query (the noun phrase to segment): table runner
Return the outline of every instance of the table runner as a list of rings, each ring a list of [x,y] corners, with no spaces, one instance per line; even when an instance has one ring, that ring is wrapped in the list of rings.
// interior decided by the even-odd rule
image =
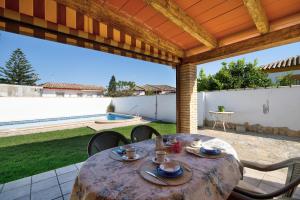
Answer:
[[[143,199],[168,200],[176,199],[197,200],[201,199],[206,200],[216,200],[227,199],[233,189],[237,184],[241,177],[240,167],[235,150],[227,143],[219,139],[195,134],[178,134],[177,137],[183,141],[190,142],[199,137],[204,142],[215,144],[223,148],[228,154],[225,158],[211,159],[200,158],[194,155],[188,153],[184,150],[178,154],[169,154],[168,156],[172,159],[178,160],[187,163],[192,167],[194,172],[192,180],[184,185],[176,186],[159,186],[148,182],[140,176],[138,170],[141,164],[147,160],[150,160],[154,154],[155,140],[148,140],[133,144],[136,146],[144,148],[150,152],[147,157],[141,160],[133,162],[121,162],[109,158],[110,149],[101,152],[91,157],[83,164],[75,181],[71,196],[71,200],[125,200]]]

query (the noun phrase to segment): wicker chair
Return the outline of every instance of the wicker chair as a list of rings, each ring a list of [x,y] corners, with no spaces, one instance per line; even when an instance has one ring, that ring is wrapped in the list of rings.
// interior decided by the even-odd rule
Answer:
[[[273,192],[266,194],[260,193],[256,191],[252,191],[251,189],[244,187],[242,187],[238,185],[234,190],[229,199],[243,199],[247,200],[266,199],[272,199],[276,197],[281,197],[278,199],[292,199],[293,194],[296,188],[300,183],[300,157],[289,159],[288,160],[274,164],[268,165],[264,165],[247,161],[242,161],[242,163],[244,167],[266,172],[267,171],[272,171],[288,167],[288,171],[285,186]]]
[[[90,141],[89,142],[87,152],[88,150],[88,155],[89,157],[103,150],[119,146],[119,145],[128,144],[130,143],[123,135],[117,132],[111,131],[104,131],[99,133],[98,133],[92,137]]]
[[[134,144],[134,142],[139,142],[145,140],[151,139],[153,134],[157,136],[161,136],[160,133],[153,128],[149,126],[145,125],[139,125],[134,128],[131,133],[131,140]]]

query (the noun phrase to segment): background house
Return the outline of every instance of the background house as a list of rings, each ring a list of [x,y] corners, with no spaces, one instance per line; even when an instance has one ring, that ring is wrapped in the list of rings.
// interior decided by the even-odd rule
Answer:
[[[275,83],[278,78],[282,76],[289,74],[287,73],[292,73],[292,79],[296,80],[295,81],[294,84],[299,85],[300,85],[300,55],[292,57],[282,60],[268,64],[262,66],[262,70],[267,73],[268,73],[269,78]]]
[[[138,95],[155,94],[165,94],[176,93],[176,88],[171,86],[165,85],[151,85],[147,84],[143,86],[135,86],[134,91],[134,95],[140,96]]]
[[[91,85],[87,85],[68,83],[53,83],[47,82],[49,83],[42,84],[43,89],[42,96],[45,97],[102,97],[105,89],[104,88],[100,86]]]

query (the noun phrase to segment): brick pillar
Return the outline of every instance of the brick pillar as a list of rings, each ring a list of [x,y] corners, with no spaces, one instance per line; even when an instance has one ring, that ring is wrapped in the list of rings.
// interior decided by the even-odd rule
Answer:
[[[176,113],[177,133],[197,133],[197,76],[196,74],[197,70],[196,65],[186,65],[182,66],[177,66],[176,69]]]

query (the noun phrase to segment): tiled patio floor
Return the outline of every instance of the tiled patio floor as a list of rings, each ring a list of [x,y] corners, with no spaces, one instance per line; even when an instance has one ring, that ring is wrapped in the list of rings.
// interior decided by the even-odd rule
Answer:
[[[74,180],[82,163],[79,163],[54,170],[0,185],[0,200],[52,200],[54,199],[59,200],[68,199],[71,192]],[[230,143],[237,150],[240,159],[249,160],[254,160],[265,163],[273,163],[292,157],[300,156],[300,139],[280,136],[264,136],[252,133],[242,134],[231,132],[225,132],[207,129],[202,129],[198,131],[200,134],[212,136],[220,138]],[[283,186],[285,179],[287,170],[279,170],[268,173],[259,172],[251,169],[247,169],[243,179],[248,183],[265,191],[270,192]],[[300,199],[300,190],[298,189],[294,197]]]

